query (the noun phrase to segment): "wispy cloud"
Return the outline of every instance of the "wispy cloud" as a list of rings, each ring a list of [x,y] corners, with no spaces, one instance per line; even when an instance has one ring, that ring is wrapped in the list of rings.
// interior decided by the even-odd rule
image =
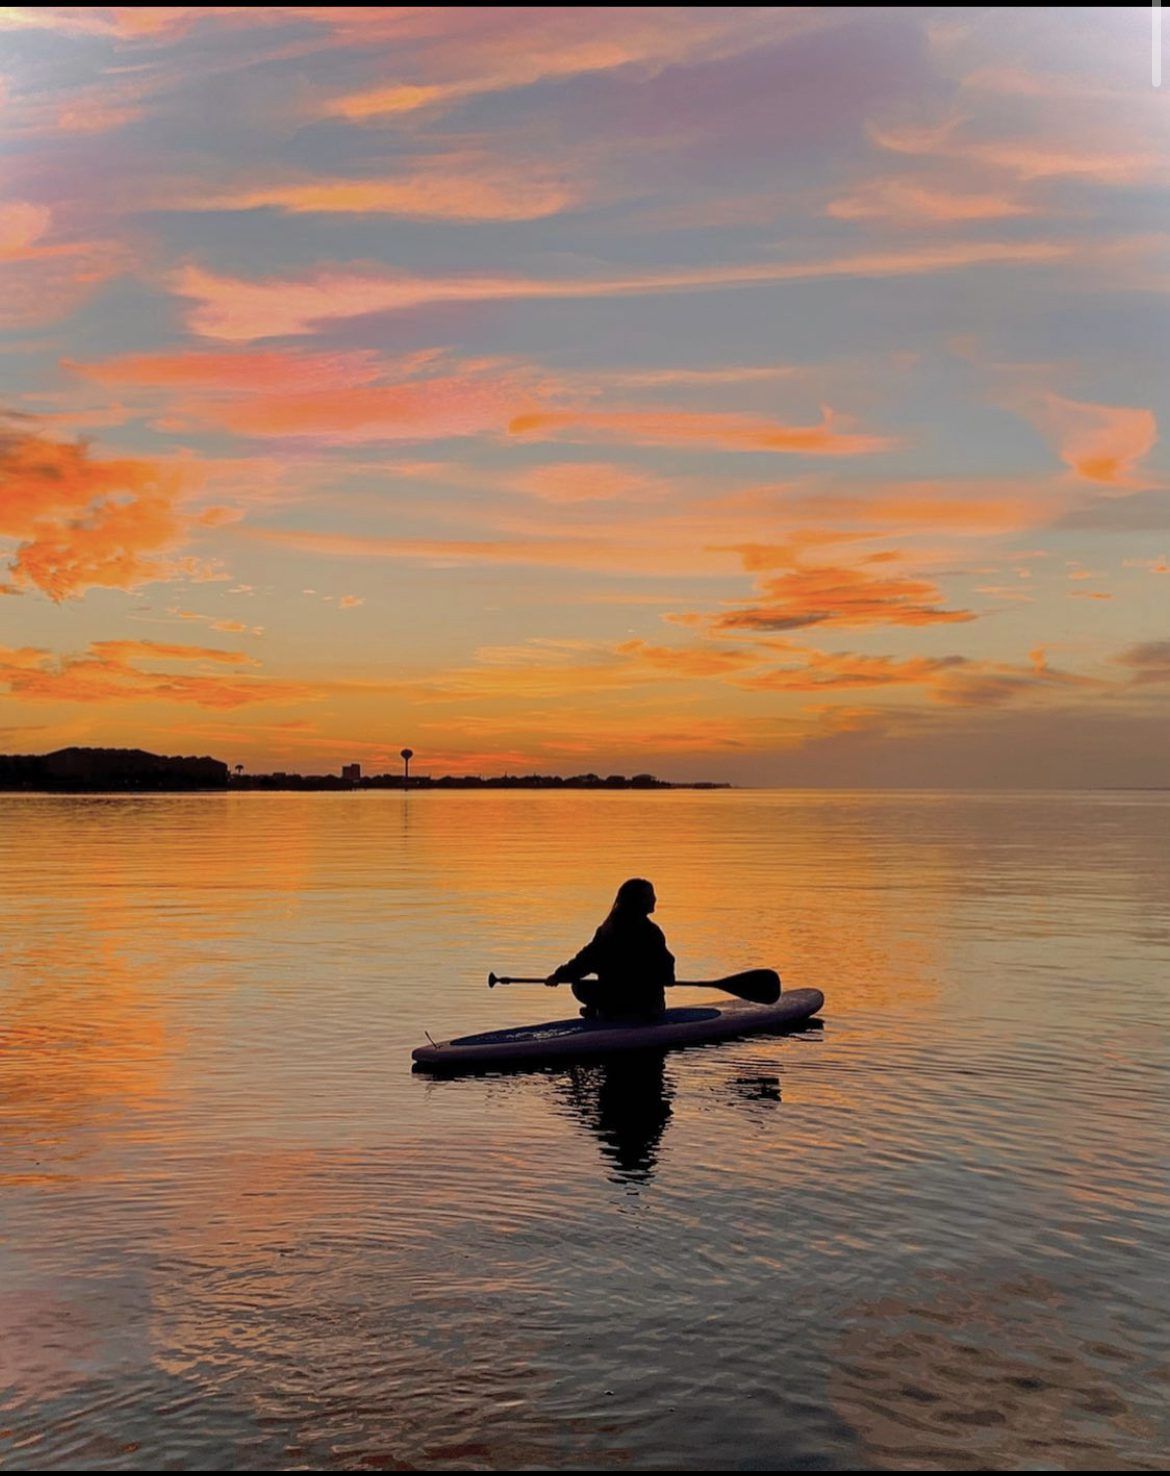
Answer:
[[[229,709],[263,703],[300,703],[314,700],[320,694],[307,683],[208,671],[192,673],[157,670],[158,665],[177,661],[214,667],[254,665],[252,659],[240,653],[168,643],[111,640],[93,642],[85,653],[58,657],[44,650],[0,648],[0,679],[12,699],[22,702],[71,702],[117,705],[126,702],[174,703],[210,708]]]
[[[940,243],[899,251],[820,257],[801,262],[769,262],[558,279],[498,276],[423,277],[381,269],[321,268],[304,278],[250,280],[218,275],[191,264],[174,276],[173,291],[196,304],[188,312],[189,328],[201,336],[237,341],[307,334],[332,322],[446,303],[600,298],[714,290],[763,284],[838,278],[876,279],[925,275],[996,265],[1036,265],[1066,260],[1074,252],[1071,244],[1054,241]]]
[[[594,74],[631,70],[641,78],[693,60],[727,57],[831,22],[823,13],[806,10],[761,12],[640,9],[606,13],[592,8],[554,7],[517,12],[483,11],[475,24],[435,26],[432,45],[417,58],[420,70],[413,79],[384,83],[339,95],[328,111],[351,122],[387,120],[426,110],[445,110],[479,97]]]
[[[882,222],[904,229],[920,228],[925,225],[943,226],[1024,216],[1035,213],[1035,209],[1003,191],[960,189],[911,177],[868,180],[849,193],[832,199],[825,212],[834,219]]]
[[[581,204],[588,196],[584,181],[533,163],[505,164],[489,155],[466,152],[427,156],[395,175],[364,178],[308,177],[270,184],[252,183],[215,194],[193,188],[163,197],[168,208],[203,211],[243,211],[269,209],[292,215],[389,216],[458,222],[531,221],[555,215]]]
[[[788,426],[742,415],[694,412],[648,408],[629,411],[539,411],[513,419],[508,430],[519,438],[621,442],[647,446],[705,444],[722,450],[763,451],[820,456],[857,456],[888,450],[898,443],[891,437],[835,430],[831,414],[826,412],[820,424],[809,426]]]
[[[317,442],[326,446],[382,441],[416,441],[493,433],[502,435],[516,414],[541,403],[539,376],[517,364],[498,360],[460,361],[435,350],[389,359],[367,350],[320,353],[274,350],[140,355],[69,367],[93,381],[136,391],[144,407],[154,406],[166,428],[212,426],[241,436]]]

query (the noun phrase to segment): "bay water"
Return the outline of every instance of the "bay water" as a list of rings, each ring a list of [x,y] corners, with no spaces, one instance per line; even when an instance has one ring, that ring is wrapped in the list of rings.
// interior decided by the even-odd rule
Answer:
[[[0,1467],[19,1469],[1162,1469],[1170,1456],[1170,1010],[1170,793],[731,792],[392,792],[0,797]],[[651,878],[680,977],[707,978],[765,965],[827,997],[812,1029],[622,1062],[438,1081],[411,1072],[409,1050],[426,1040],[574,1014],[566,990],[486,988],[486,973],[545,974],[585,943],[626,876]]]

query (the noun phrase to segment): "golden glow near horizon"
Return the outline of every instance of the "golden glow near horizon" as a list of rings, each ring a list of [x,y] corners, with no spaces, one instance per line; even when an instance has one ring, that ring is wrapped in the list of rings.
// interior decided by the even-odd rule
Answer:
[[[0,12],[0,331],[0,750],[35,753],[73,742],[207,753],[256,769],[398,769],[407,743],[420,773],[595,770],[796,784],[1157,784],[1165,781],[1170,483],[1165,447],[1170,127],[1163,94],[1150,87],[1146,11],[1040,10],[275,8],[11,7]]]

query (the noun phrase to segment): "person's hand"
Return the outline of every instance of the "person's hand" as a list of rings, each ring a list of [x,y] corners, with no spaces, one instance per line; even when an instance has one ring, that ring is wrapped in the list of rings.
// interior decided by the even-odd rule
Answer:
[[[547,976],[544,982],[547,987],[557,987],[561,981],[557,974],[555,972]]]

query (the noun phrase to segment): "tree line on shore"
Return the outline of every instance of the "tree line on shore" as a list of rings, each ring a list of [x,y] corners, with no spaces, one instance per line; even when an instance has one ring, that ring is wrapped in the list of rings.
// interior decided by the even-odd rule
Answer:
[[[675,784],[645,772],[629,777],[615,773],[604,777],[592,772],[570,776],[534,774],[493,776],[465,775],[432,776],[391,772],[367,776],[288,773],[247,774],[239,764],[233,774],[226,763],[210,757],[161,756],[135,749],[69,747],[42,755],[0,755],[0,790],[51,791],[174,791],[208,789],[272,790],[437,789],[710,789],[731,787],[720,783]]]

